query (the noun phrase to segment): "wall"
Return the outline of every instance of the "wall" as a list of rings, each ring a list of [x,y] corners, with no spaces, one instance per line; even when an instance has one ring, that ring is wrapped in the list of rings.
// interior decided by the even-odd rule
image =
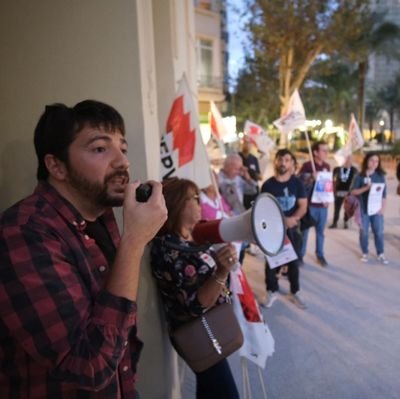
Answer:
[[[112,2],[108,0],[42,0],[38,1],[18,0],[1,0],[0,5],[0,124],[2,128],[0,139],[0,211],[31,192],[35,184],[36,160],[33,147],[33,129],[46,104],[61,102],[70,106],[88,97],[109,103],[119,110],[125,119],[132,176],[143,180],[148,178],[157,179],[159,172],[159,141],[175,91],[177,82],[184,71],[194,88],[194,27],[192,2],[185,0],[117,0]],[[180,397],[180,388],[177,376],[177,359],[169,344],[153,281],[150,275],[147,257],[142,263],[139,297],[139,332],[145,344],[140,366],[139,388],[142,397],[148,399]]]

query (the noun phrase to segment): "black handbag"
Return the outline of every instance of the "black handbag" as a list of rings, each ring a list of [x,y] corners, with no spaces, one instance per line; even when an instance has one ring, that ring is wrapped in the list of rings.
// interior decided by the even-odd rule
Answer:
[[[305,215],[301,218],[300,223],[300,230],[303,231],[312,227],[316,225],[316,221],[314,219],[311,215],[309,209],[307,209],[307,211]]]
[[[230,303],[224,303],[212,308],[202,315],[178,328],[170,334],[171,341],[176,351],[185,361],[194,372],[201,372],[209,368],[225,358],[241,347],[243,343],[243,335],[240,327]]]

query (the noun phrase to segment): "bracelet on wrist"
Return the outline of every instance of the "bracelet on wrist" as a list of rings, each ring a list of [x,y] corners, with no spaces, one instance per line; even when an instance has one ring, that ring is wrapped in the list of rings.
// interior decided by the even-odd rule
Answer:
[[[212,276],[215,282],[222,286],[225,286],[226,284],[227,277],[223,278],[218,278],[215,274]]]

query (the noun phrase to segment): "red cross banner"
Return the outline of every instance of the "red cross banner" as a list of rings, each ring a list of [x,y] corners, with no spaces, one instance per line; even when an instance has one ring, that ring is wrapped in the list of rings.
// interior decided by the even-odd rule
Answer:
[[[274,141],[270,138],[265,130],[259,125],[247,119],[244,126],[244,132],[249,139],[257,148],[259,152],[268,153],[275,146]]]
[[[274,339],[267,325],[266,325],[253,293],[243,272],[239,268],[231,273],[231,287],[233,304],[235,313],[242,330],[244,338],[244,342],[242,346],[239,350],[239,355],[251,361],[261,368],[265,368],[266,364],[267,358],[273,354],[274,350]]]
[[[177,177],[189,179],[193,181],[201,188],[211,185],[210,168],[210,164],[205,147],[200,132],[199,124],[188,83],[184,74],[182,78],[179,82],[177,92],[168,117],[166,125],[166,133],[162,136],[160,144],[160,155],[161,159],[160,176],[162,180],[169,177]]]
[[[220,112],[213,101],[211,101],[210,104],[209,122],[212,134],[220,141],[223,141],[224,137],[225,137],[229,134],[221,116]]]

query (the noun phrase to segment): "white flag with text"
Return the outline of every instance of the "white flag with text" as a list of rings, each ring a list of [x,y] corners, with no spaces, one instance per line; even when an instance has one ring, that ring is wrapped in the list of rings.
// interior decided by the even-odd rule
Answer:
[[[177,92],[169,114],[166,126],[166,133],[162,136],[160,144],[160,151],[161,163],[160,168],[161,180],[166,178],[175,176],[192,180],[201,188],[211,185],[210,165],[205,146],[202,140],[197,116],[186,77],[184,74],[179,83]]]
[[[274,121],[273,123],[282,133],[287,134],[299,127],[304,125],[306,120],[305,112],[304,107],[297,89],[293,93],[289,101],[288,109],[286,114],[280,118]]]

